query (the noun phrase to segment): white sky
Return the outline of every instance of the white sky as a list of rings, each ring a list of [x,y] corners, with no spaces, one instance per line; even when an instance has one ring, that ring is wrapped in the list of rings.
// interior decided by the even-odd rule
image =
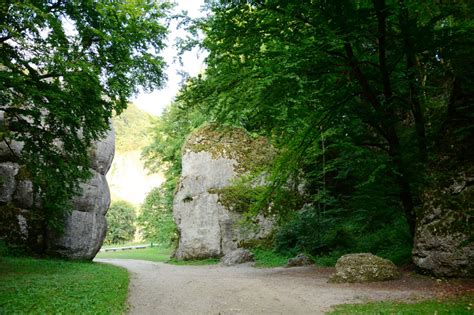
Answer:
[[[204,67],[204,60],[205,56],[203,53],[196,50],[190,52],[186,52],[182,58],[183,63],[182,67],[176,59],[177,55],[177,50],[174,46],[176,38],[180,36],[184,38],[184,30],[176,30],[176,23],[170,25],[170,31],[167,42],[167,48],[161,54],[164,58],[168,66],[166,72],[168,79],[164,88],[148,94],[142,92],[135,97],[131,101],[140,108],[153,115],[159,115],[167,105],[171,103],[179,89],[182,78],[177,72],[182,70],[192,76],[197,75]],[[199,8],[204,4],[204,0],[176,0],[177,5],[174,10],[177,13],[183,10],[188,11],[188,15],[193,18],[199,17],[203,15]]]

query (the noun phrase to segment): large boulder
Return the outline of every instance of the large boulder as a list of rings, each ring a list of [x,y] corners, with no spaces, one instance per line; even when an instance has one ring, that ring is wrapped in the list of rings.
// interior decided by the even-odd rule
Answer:
[[[445,186],[436,185],[426,190],[423,196],[424,205],[423,210],[419,215],[415,237],[413,252],[413,261],[421,271],[440,277],[474,277],[474,226],[472,222],[474,214],[474,168],[469,172],[464,171],[448,179]]]
[[[249,262],[254,261],[254,257],[253,253],[246,249],[238,248],[238,249],[231,251],[221,258],[220,263],[225,266],[231,266],[239,264],[241,264]]]
[[[386,259],[384,259],[369,253],[360,253],[356,254],[348,254],[341,257],[337,260],[336,266],[336,273],[330,277],[330,282],[335,283],[360,283],[382,281],[398,279],[400,277],[400,273],[394,263]]]
[[[110,195],[107,181],[105,175],[109,169],[114,155],[115,142],[113,128],[103,139],[95,143],[90,151],[92,177],[88,182],[81,185],[83,193],[72,200],[72,209],[64,219],[64,228],[62,233],[55,232],[47,229],[41,215],[41,203],[38,198],[34,198],[33,186],[24,167],[18,164],[21,153],[22,143],[3,139],[0,144],[0,240],[4,238],[10,245],[25,246],[36,252],[41,253],[45,251],[52,255],[74,259],[92,259],[100,248],[105,237],[107,226],[105,216],[110,204]],[[4,123],[0,119],[0,124]]]
[[[242,215],[231,206],[220,201],[219,191],[228,186],[237,178],[258,166],[269,162],[273,156],[273,149],[264,138],[252,139],[242,128],[218,128],[212,125],[206,125],[193,132],[188,138],[183,148],[182,161],[182,173],[173,202],[173,213],[180,237],[178,247],[174,255],[178,259],[196,259],[214,257],[220,257],[236,249],[241,241],[266,237],[271,230],[271,220],[262,216],[257,219],[257,228],[244,230],[238,223],[242,220]]]
[[[82,194],[73,198],[73,210],[65,219],[64,231],[61,233],[56,233],[50,230],[48,246],[48,253],[72,259],[93,259],[99,250],[104,240],[107,228],[107,224],[105,216],[110,205],[110,194],[109,189],[105,175],[100,174],[91,169],[93,175],[89,182],[82,184]]]

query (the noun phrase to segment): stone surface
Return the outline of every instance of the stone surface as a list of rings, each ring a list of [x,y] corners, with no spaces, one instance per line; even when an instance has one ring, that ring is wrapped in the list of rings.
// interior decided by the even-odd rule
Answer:
[[[249,168],[251,163],[268,159],[266,155],[269,151],[269,145],[261,139],[253,140],[241,129],[234,129],[218,132],[205,126],[191,134],[183,147],[182,166],[182,173],[173,202],[173,214],[180,236],[179,245],[174,255],[178,259],[194,259],[214,257],[220,257],[236,249],[240,241],[253,237],[263,237],[272,228],[268,228],[269,223],[263,224],[266,220],[261,218],[262,226],[266,226],[264,234],[260,227],[253,233],[248,233],[237,224],[242,218],[241,214],[233,211],[219,202],[218,190],[230,185],[232,181]]]
[[[16,141],[7,141],[6,139],[2,139],[1,141],[0,139],[0,161],[8,161],[17,160],[21,153],[21,151],[23,147],[23,143]]]
[[[107,223],[104,215],[97,212],[87,212],[74,210],[67,218],[63,234],[58,235],[54,233],[50,234],[51,241],[48,247],[48,251],[50,254],[57,255],[71,259],[93,259],[99,250],[105,237],[107,227]]]
[[[448,181],[446,187],[436,187],[425,191],[423,198],[424,204],[423,211],[419,216],[415,237],[413,252],[413,261],[421,271],[440,277],[474,277],[474,226],[472,222],[474,213],[474,176],[468,176],[464,171]]]
[[[15,176],[17,175],[19,168],[18,164],[10,162],[0,163],[0,203],[7,203],[11,202],[14,193],[17,185],[16,184]]]
[[[287,267],[296,267],[310,265],[312,264],[312,262],[307,256],[303,254],[300,254],[295,257],[288,260]]]
[[[31,208],[33,205],[34,198],[33,197],[33,185],[31,181],[29,180],[17,180],[16,185],[16,189],[13,198],[14,203],[20,207],[26,209]]]
[[[238,249],[237,249],[227,253],[226,255],[221,258],[220,263],[225,266],[230,266],[244,263],[254,261],[254,256],[250,251],[245,249],[240,248]]]
[[[104,216],[109,207],[111,199],[108,184],[105,176],[92,170],[92,178],[86,183],[81,184],[82,194],[78,196],[73,199],[73,209],[77,211],[100,213]]]
[[[64,234],[49,232],[45,240],[45,224],[43,219],[40,200],[33,198],[33,185],[21,166],[16,163],[21,155],[22,143],[14,141],[6,142],[0,140],[0,237],[5,239],[14,246],[26,246],[35,252],[42,253],[46,247],[48,254],[74,259],[92,259],[100,248],[104,239],[107,227],[105,216],[110,204],[110,193],[105,175],[109,169],[114,155],[114,133],[111,129],[102,141],[96,142],[90,152],[92,177],[88,182],[81,185],[82,194],[72,200],[73,208],[71,213],[65,217]],[[0,111],[0,125],[4,123],[3,111]]]
[[[92,176],[88,182],[81,185],[82,190],[82,194],[73,198],[73,210],[71,214],[66,217],[64,232],[61,234],[50,231],[47,251],[51,254],[72,259],[93,259],[99,250],[105,237],[107,229],[107,224],[105,216],[110,205],[110,193],[109,188],[105,174],[96,171],[91,168]],[[104,140],[96,143],[91,154],[92,159],[100,158],[102,160],[91,164],[98,166],[98,170],[107,172],[110,167],[114,152],[110,150],[111,146],[110,141],[115,138],[109,134]],[[103,149],[106,152],[99,152]]]
[[[112,125],[111,124],[110,129],[102,140],[95,143],[90,153],[91,157],[91,168],[101,174],[105,176],[111,167],[115,152],[115,133]]]
[[[357,254],[348,254],[339,258],[336,264],[336,273],[332,275],[329,281],[335,283],[358,283],[384,281],[398,279],[400,274],[396,266],[390,261],[368,253],[359,253]]]

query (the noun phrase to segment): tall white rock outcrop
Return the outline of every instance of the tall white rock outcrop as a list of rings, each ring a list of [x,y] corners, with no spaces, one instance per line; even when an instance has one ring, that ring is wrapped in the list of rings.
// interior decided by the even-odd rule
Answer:
[[[105,216],[110,204],[110,196],[108,184],[105,176],[111,165],[115,150],[115,137],[112,127],[102,141],[96,142],[90,152],[92,178],[86,183],[82,184],[82,193],[72,200],[73,209],[65,218],[64,233],[56,233],[49,230],[41,220],[41,203],[37,201],[34,209],[33,187],[32,183],[23,172],[23,167],[18,162],[18,157],[21,156],[22,143],[0,141],[0,205],[2,210],[0,214],[0,240],[4,240],[9,243],[27,247],[36,252],[46,252],[53,255],[73,259],[92,259],[101,247],[107,228]],[[0,115],[0,124],[4,116]]]
[[[111,201],[109,187],[107,182],[106,175],[110,168],[114,156],[115,148],[115,135],[112,127],[105,137],[100,141],[96,142],[90,153],[92,178],[86,183],[82,184],[82,194],[73,199],[73,211],[66,217],[64,232],[61,234],[51,232],[48,238],[48,252],[64,257],[75,259],[93,259],[101,247],[107,231],[107,222],[105,217]]]
[[[219,191],[231,185],[232,181],[256,167],[269,162],[274,154],[273,149],[264,138],[253,139],[241,128],[222,128],[218,129],[212,125],[206,125],[193,132],[188,138],[183,148],[182,163],[182,173],[175,196],[173,206],[173,214],[180,236],[179,245],[174,255],[177,259],[196,259],[222,256],[236,249],[243,240],[263,238],[270,233],[272,224],[270,219],[260,217],[255,230],[250,231],[239,225],[242,215],[224,203],[220,202]]]

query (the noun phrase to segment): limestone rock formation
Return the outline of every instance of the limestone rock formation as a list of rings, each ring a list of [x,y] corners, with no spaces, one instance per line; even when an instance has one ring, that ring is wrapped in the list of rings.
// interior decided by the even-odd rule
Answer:
[[[225,266],[231,266],[244,263],[253,261],[254,260],[254,256],[250,251],[246,249],[238,248],[238,249],[231,251],[221,258],[220,263]]]
[[[474,215],[474,173],[470,172],[462,172],[446,181],[447,183],[445,187],[436,186],[424,192],[424,207],[417,225],[413,253],[413,261],[421,270],[439,277],[474,277],[474,227],[472,223]]]
[[[271,230],[270,220],[260,216],[258,226],[255,231],[249,232],[239,227],[238,223],[242,218],[241,214],[220,202],[218,190],[230,186],[232,181],[258,165],[266,164],[272,158],[273,150],[264,138],[253,139],[242,129],[234,128],[218,129],[214,126],[208,125],[193,132],[188,138],[183,148],[182,167],[182,173],[175,196],[173,206],[173,214],[180,236],[179,245],[174,255],[178,259],[194,259],[214,257],[220,257],[236,249],[240,241],[265,237]]]
[[[339,258],[336,264],[336,273],[332,275],[329,281],[335,283],[358,283],[384,281],[398,279],[400,274],[396,266],[390,261],[368,253],[359,253],[357,254],[348,254]]]
[[[49,231],[45,240],[45,225],[38,216],[38,210],[32,211],[34,199],[33,194],[33,184],[23,175],[22,166],[17,163],[18,158],[21,154],[22,143],[12,142],[7,145],[4,140],[0,145],[0,203],[3,211],[0,216],[0,237],[14,244],[25,245],[34,251],[39,252],[46,250],[49,254],[74,259],[91,259],[95,256],[103,242],[107,227],[105,216],[110,203],[110,193],[105,175],[109,169],[113,158],[115,142],[113,129],[111,129],[103,140],[97,142],[90,151],[93,177],[86,183],[82,184],[83,191],[81,195],[74,198],[72,211],[65,219],[64,231],[62,234]],[[41,204],[37,201],[36,206],[40,208]]]

